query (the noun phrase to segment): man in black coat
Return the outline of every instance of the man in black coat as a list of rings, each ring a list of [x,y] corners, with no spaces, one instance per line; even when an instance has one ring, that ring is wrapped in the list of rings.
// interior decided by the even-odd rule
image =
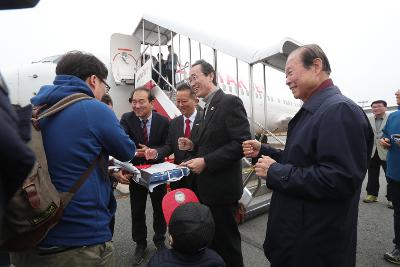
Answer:
[[[256,174],[265,178],[267,186],[273,190],[270,207],[264,251],[272,267],[277,266],[325,266],[346,267],[355,266],[356,253],[358,208],[361,186],[366,173],[373,143],[373,133],[367,118],[362,109],[342,94],[329,77],[331,71],[328,59],[320,47],[316,45],[306,45],[295,50],[289,55],[285,70],[287,78],[286,82],[295,97],[304,101],[303,106],[289,123],[286,145],[284,151],[265,146],[254,140],[245,141],[243,145],[245,157],[260,157],[255,168]]]
[[[198,100],[194,92],[186,81],[177,85],[176,105],[183,114],[171,120],[167,139],[165,145],[159,148],[146,150],[146,159],[161,159],[174,153],[174,163],[179,164],[188,158],[187,151],[179,150],[178,143],[178,138],[183,137],[191,138],[191,136],[195,136],[198,130],[200,122],[202,119],[203,113],[196,110]],[[172,190],[180,188],[193,188],[193,175],[189,175],[188,177],[183,177],[181,180],[171,183],[171,188]]]
[[[238,202],[243,192],[241,160],[243,156],[241,143],[251,137],[249,124],[244,106],[240,98],[233,95],[227,94],[217,87],[215,70],[210,64],[203,60],[198,60],[192,66],[189,79],[191,86],[198,97],[202,97],[205,102],[204,118],[196,135],[190,139],[182,137],[178,140],[179,145],[182,150],[191,150],[194,158],[182,164],[198,175],[195,179],[196,192],[201,202],[210,208],[216,225],[215,234],[211,247],[222,257],[228,266],[243,266],[243,261],[241,249],[241,238],[235,218]]]
[[[149,148],[157,148],[164,145],[167,137],[168,132],[169,122],[167,118],[157,113],[152,111],[153,107],[154,96],[152,92],[144,87],[139,87],[134,89],[129,100],[132,104],[133,111],[123,114],[121,118],[121,124],[126,132],[139,148],[135,157],[132,161],[133,165],[151,164],[163,162],[163,158],[153,161],[147,161],[145,158],[145,150]],[[148,191],[145,187],[136,183],[131,180],[129,184],[132,222],[132,237],[134,242],[136,242],[136,247],[133,262],[134,265],[138,265],[143,261],[146,247],[147,247],[147,232],[145,210]],[[150,194],[153,210],[153,228],[155,233],[153,240],[157,249],[161,249],[165,248],[164,239],[165,241],[166,225],[163,215],[161,203],[162,199],[166,192],[166,185],[158,185]]]
[[[28,176],[34,164],[35,160],[34,154],[25,143],[30,140],[30,132],[24,132],[20,126],[19,119],[9,101],[7,87],[0,73],[0,124],[2,128],[0,132],[0,240],[2,239],[3,231],[3,225],[4,213],[10,199]],[[0,264],[5,266],[9,264],[9,258],[7,253],[0,252]],[[30,125],[29,123],[27,129],[30,130]],[[30,111],[28,117],[28,122],[30,118]]]

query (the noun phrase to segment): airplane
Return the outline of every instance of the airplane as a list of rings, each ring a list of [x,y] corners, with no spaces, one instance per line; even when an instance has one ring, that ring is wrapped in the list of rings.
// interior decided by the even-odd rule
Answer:
[[[17,68],[3,69],[3,75],[10,89],[10,95],[11,103],[18,105],[24,106],[29,104],[31,99],[39,90],[42,85],[48,84],[52,84],[55,77],[55,68],[58,61],[62,55],[57,55],[44,58],[38,61],[23,65]],[[267,112],[268,116],[267,125],[263,124],[257,128],[271,129],[271,132],[282,132],[286,131],[288,122],[295,114],[301,105],[300,101],[279,96],[278,94],[267,94],[265,99],[268,103],[267,108]],[[226,93],[233,94],[238,93],[243,102],[245,107],[249,107],[249,90],[242,80],[239,80],[239,90],[237,90],[236,82],[231,75],[219,72],[218,74],[218,84]],[[126,102],[133,87],[132,85],[117,85],[111,74],[106,81],[112,88],[116,88],[119,90],[110,90],[110,94],[116,104],[119,104],[115,108],[117,116],[120,116],[130,108],[125,105],[120,106],[121,102]],[[255,85],[256,91],[255,108],[258,112],[255,115],[256,121],[261,122],[261,118],[264,108],[264,85]],[[184,74],[186,78],[188,72],[180,71],[178,75]]]
[[[24,106],[29,104],[31,99],[39,90],[42,85],[48,84],[52,84],[55,77],[55,68],[58,61],[62,55],[57,55],[44,58],[40,60],[23,65],[17,68],[3,69],[3,75],[10,89],[10,98],[12,104]],[[264,85],[255,84],[255,99],[254,104],[256,127],[256,134],[267,130],[273,133],[287,131],[287,124],[301,106],[301,101],[297,101],[293,98],[283,97],[276,93],[267,93],[264,99],[265,90]],[[130,109],[128,101],[129,95],[134,87],[133,82],[126,84],[117,83],[112,74],[108,74],[107,83],[115,90],[110,90],[110,94],[116,104],[115,111],[118,117]],[[238,95],[242,100],[249,115],[250,89],[246,86],[243,80],[239,78],[237,82],[232,75],[218,72],[218,84],[226,93]],[[179,82],[189,75],[186,70],[179,70],[176,75]],[[175,109],[170,118],[180,115],[179,110]],[[268,114],[266,120],[264,118],[264,113]],[[268,105],[263,105],[265,100]],[[112,65],[107,67],[111,69]],[[180,79],[179,76],[185,77]],[[104,59],[103,62],[108,62]],[[154,85],[157,82],[153,81]]]

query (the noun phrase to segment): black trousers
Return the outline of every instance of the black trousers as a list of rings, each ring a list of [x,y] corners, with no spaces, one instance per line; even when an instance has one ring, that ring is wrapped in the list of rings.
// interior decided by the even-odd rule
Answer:
[[[227,267],[244,267],[241,246],[241,238],[237,223],[235,219],[236,212],[238,205],[237,203],[235,204],[225,205],[211,206],[207,206],[210,208],[215,224],[215,233],[214,238],[212,244],[210,248],[214,249],[223,259],[225,262]]]
[[[176,72],[176,70],[173,70],[173,71],[169,69],[165,71],[167,72],[166,73],[169,83],[174,86],[175,86],[176,82],[176,81],[175,79],[173,84],[172,79]]]
[[[368,168],[368,181],[366,189],[368,195],[378,196],[379,188],[380,187],[379,182],[379,177],[381,165],[386,175],[386,161],[380,159],[377,151],[376,150],[373,156],[370,161]],[[391,201],[390,195],[389,192],[390,192],[389,187],[389,181],[387,184],[387,193],[386,198],[387,196],[388,201]]]
[[[392,196],[392,200],[394,209],[394,234],[395,236],[393,242],[395,244],[396,248],[400,250],[400,182],[388,178],[388,181],[390,185],[389,190],[390,188],[390,195]]]
[[[132,181],[129,187],[130,193],[131,214],[132,224],[132,238],[135,243],[144,245],[147,244],[147,235],[146,216],[145,212],[146,208],[147,194],[150,194],[151,201],[153,209],[153,227],[155,234],[153,240],[155,244],[159,243],[164,242],[165,238],[166,228],[166,223],[163,215],[162,208],[162,200],[166,192],[166,185],[161,185],[157,186],[151,194],[144,186],[142,186]]]

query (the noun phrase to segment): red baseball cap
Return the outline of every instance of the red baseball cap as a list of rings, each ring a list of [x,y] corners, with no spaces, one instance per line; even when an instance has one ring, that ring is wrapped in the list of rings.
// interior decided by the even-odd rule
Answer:
[[[169,192],[163,197],[162,204],[162,208],[165,220],[168,226],[171,217],[175,209],[179,206],[186,203],[194,202],[198,203],[199,201],[197,197],[193,191],[189,189],[185,188],[181,188],[179,189],[173,190]]]

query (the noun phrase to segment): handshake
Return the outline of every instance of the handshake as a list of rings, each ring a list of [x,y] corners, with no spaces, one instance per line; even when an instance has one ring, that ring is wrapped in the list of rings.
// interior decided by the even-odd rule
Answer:
[[[157,159],[158,155],[157,149],[153,149],[146,146],[142,144],[139,144],[139,148],[136,153],[136,157],[143,157],[147,160],[152,160]],[[178,146],[179,150],[188,151],[189,151],[193,150],[194,144],[193,146],[193,142],[189,139],[185,137],[182,137],[178,138]]]

